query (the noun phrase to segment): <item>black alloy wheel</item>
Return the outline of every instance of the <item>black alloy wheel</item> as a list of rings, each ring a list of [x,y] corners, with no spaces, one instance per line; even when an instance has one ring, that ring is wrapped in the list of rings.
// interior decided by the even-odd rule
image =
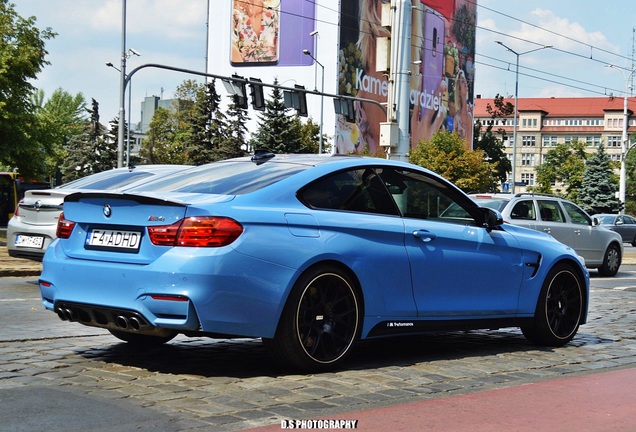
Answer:
[[[340,363],[350,352],[354,341],[359,337],[361,317],[361,307],[355,284],[347,274],[332,266],[321,266],[301,276],[293,289],[280,321],[278,330],[274,340],[263,340],[273,354],[293,367],[307,371],[320,371],[329,369]]]
[[[548,273],[539,297],[533,325],[522,329],[523,334],[532,342],[540,345],[555,346],[562,346],[571,340],[577,332],[582,319],[586,302],[583,291],[584,284],[581,275],[570,266],[565,264],[558,264]]]

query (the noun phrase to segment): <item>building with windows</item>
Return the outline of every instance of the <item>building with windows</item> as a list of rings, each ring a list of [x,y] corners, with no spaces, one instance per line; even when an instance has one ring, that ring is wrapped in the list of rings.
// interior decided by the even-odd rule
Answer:
[[[558,144],[578,141],[586,143],[588,153],[595,153],[602,142],[612,160],[620,162],[622,153],[621,143],[622,139],[624,115],[624,99],[612,97],[593,97],[589,98],[518,98],[518,114],[515,171],[515,192],[525,192],[527,187],[535,184],[535,167],[541,164],[547,152]],[[513,156],[513,115],[492,120],[487,111],[488,105],[494,107],[493,99],[484,99],[476,97],[474,108],[474,121],[481,121],[484,127],[494,121],[494,131],[501,129],[505,130],[504,149],[512,163]],[[636,130],[636,117],[632,116],[636,108],[636,99],[628,98],[627,116],[628,120],[628,136]],[[514,104],[514,98],[505,100]],[[513,179],[509,177],[508,184],[512,183]]]

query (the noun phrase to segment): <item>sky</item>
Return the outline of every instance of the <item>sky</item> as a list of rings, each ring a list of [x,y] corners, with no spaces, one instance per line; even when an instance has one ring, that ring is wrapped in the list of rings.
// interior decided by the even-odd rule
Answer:
[[[517,56],[495,41],[501,42],[519,55],[518,97],[597,97],[611,95],[622,97],[630,84],[631,73],[636,66],[632,63],[636,12],[630,0],[608,0],[604,2],[585,0],[478,0],[476,53],[475,94],[487,98],[497,95],[513,96],[515,92],[515,65]],[[59,87],[73,94],[81,92],[89,104],[92,97],[99,102],[102,123],[106,124],[118,115],[120,102],[119,93],[119,72],[105,64],[109,62],[120,68],[122,36],[122,0],[14,0],[17,12],[24,17],[35,16],[38,28],[49,27],[59,35],[46,43],[48,64],[33,84],[44,91],[47,98]],[[126,10],[126,45],[142,55],[131,55],[127,62],[127,72],[142,64],[156,63],[205,72],[208,0],[128,0]],[[185,80],[200,78],[166,70],[147,68],[135,74],[132,85],[132,122],[140,121],[140,104],[145,96],[162,96],[166,99],[172,98],[177,86]],[[214,29],[210,28],[210,44],[215,43]],[[209,0],[214,14],[214,2],[226,2],[230,0]],[[313,73],[306,81],[314,81]],[[310,113],[315,120],[319,113]]]

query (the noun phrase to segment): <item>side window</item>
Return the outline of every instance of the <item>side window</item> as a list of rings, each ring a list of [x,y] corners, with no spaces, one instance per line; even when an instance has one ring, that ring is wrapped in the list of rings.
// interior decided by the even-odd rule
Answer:
[[[306,205],[312,208],[383,214],[388,215],[398,215],[398,211],[386,188],[378,176],[375,169],[360,169],[358,170],[344,171],[323,178],[311,184],[300,192],[299,199]]]
[[[562,202],[563,205],[571,220],[573,224],[587,225],[591,225],[591,221],[585,212],[577,206],[571,203],[567,202]]]
[[[628,216],[624,216],[624,223],[627,224],[635,224],[636,222],[632,217]]]
[[[408,218],[425,219],[465,225],[476,225],[475,221],[467,209],[469,200],[461,195],[444,183],[434,178],[426,176],[420,173],[406,170],[385,169],[380,174],[403,217]]]
[[[536,215],[533,200],[521,200],[515,204],[511,212],[511,219],[524,220],[536,220]]]
[[[537,204],[538,203],[541,220],[547,222],[565,222],[565,218],[558,201],[552,200],[537,200]]]

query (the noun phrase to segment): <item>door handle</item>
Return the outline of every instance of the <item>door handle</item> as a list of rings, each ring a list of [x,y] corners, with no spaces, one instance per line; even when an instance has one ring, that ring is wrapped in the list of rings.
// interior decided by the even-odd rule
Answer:
[[[413,236],[420,239],[424,242],[429,242],[437,237],[436,234],[435,234],[423,229],[419,229],[421,230],[417,230],[413,231]]]

